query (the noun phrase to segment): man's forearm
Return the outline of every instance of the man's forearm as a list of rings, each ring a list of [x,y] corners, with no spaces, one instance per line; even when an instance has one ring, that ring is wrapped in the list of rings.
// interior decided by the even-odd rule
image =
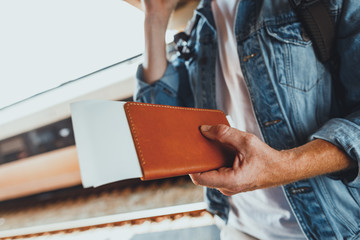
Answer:
[[[346,153],[331,143],[321,139],[317,139],[302,146],[289,150],[285,150],[289,155],[289,160],[291,160],[286,162],[292,165],[287,169],[292,169],[293,172],[289,174],[295,179],[289,179],[290,181],[294,181],[307,178],[314,177],[314,176],[332,173],[351,168],[356,166],[355,161],[351,160]]]
[[[144,76],[145,81],[151,84],[152,83],[160,78],[164,73],[167,67],[166,50],[165,35],[167,23],[160,19],[155,15],[145,16],[145,49],[143,67]]]

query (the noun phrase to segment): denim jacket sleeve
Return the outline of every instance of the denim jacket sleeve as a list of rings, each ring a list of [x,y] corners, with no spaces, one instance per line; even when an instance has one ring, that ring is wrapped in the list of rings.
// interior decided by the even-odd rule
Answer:
[[[337,47],[339,59],[339,78],[344,90],[343,108],[347,112],[344,117],[331,119],[318,131],[312,135],[312,139],[317,138],[326,140],[334,144],[345,151],[354,161],[357,161],[358,167],[356,177],[349,182],[344,181],[351,187],[355,187],[360,188],[360,101],[360,19],[359,15],[360,7],[360,1],[356,0],[343,1],[342,13],[340,16],[337,36]]]
[[[189,83],[187,71],[185,66],[180,60],[176,60],[172,62],[168,62],[166,70],[164,74],[159,80],[152,84],[149,84],[144,81],[143,74],[143,69],[142,65],[139,65],[136,75],[137,83],[134,100],[140,102],[144,102],[156,104],[172,105],[177,106],[193,107],[194,104],[192,92]]]

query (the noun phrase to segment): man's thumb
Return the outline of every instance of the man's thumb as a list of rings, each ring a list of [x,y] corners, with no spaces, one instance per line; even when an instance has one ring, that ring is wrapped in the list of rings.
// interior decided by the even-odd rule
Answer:
[[[208,125],[201,125],[200,129],[202,134],[207,138],[209,139],[218,141],[224,143],[229,143],[230,140],[231,142],[235,139],[230,139],[234,137],[233,136],[231,127],[228,126],[223,124],[219,124],[219,125],[212,126]]]

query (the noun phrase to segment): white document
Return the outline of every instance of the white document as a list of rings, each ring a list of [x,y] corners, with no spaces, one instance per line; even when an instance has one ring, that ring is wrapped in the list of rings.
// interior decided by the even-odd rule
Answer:
[[[125,102],[101,100],[87,100],[78,102],[71,103],[71,112],[75,139],[79,160],[82,181],[83,187],[95,187],[120,180],[143,177],[128,123],[125,113],[124,106]]]
[[[230,127],[235,128],[235,124],[230,115],[226,115],[226,117],[229,123]]]

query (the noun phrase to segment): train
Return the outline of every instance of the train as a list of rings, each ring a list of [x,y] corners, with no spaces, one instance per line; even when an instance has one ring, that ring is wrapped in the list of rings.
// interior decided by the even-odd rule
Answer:
[[[0,201],[23,197],[48,191],[80,185],[81,179],[69,107],[70,103],[87,99],[97,99],[131,101],[135,85],[135,72],[142,56],[137,56],[111,67],[43,93],[37,95],[0,110]]]

